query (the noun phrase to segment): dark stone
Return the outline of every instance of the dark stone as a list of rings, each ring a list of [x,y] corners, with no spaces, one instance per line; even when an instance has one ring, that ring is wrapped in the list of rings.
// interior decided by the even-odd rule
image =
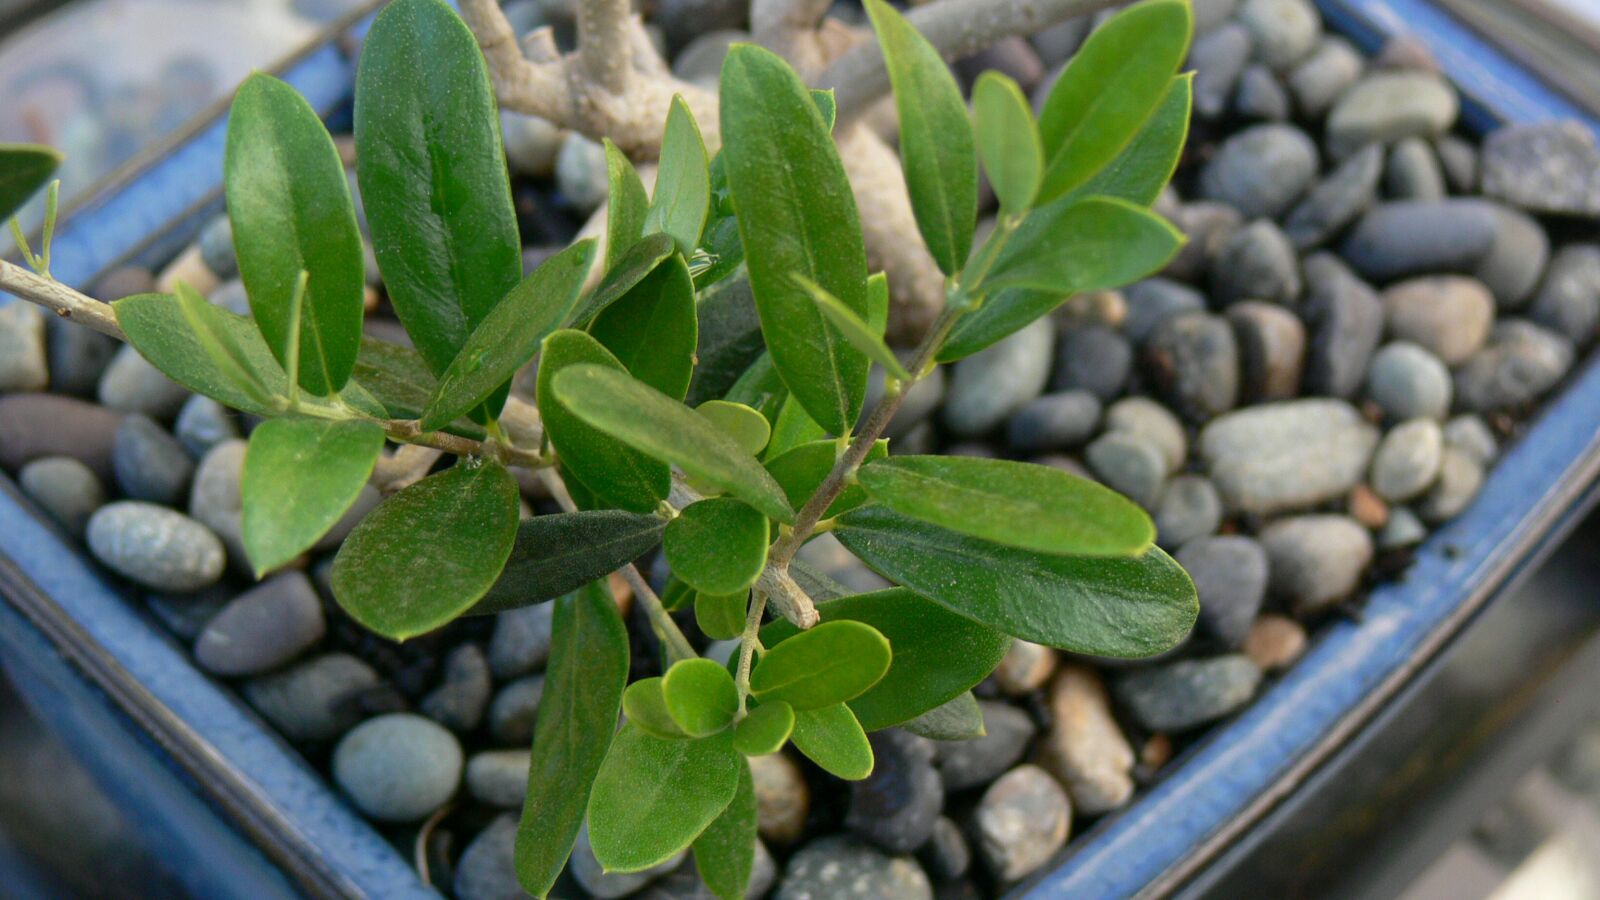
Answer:
[[[141,414],[129,414],[121,423],[114,438],[112,463],[117,485],[128,498],[171,506],[180,506],[195,470],[195,464],[178,440],[152,420]]]
[[[310,580],[302,571],[294,570],[275,576],[237,597],[208,624],[195,645],[195,660],[208,671],[221,676],[242,676],[258,674],[281,666],[314,644],[323,636],[326,627],[321,602]]]
[[[987,734],[971,740],[936,742],[938,767],[945,788],[953,793],[989,783],[1020,760],[1037,732],[1034,722],[1025,712],[1010,704],[980,699],[979,703],[984,719]]]
[[[1526,321],[1510,319],[1496,325],[1486,346],[1466,361],[1455,373],[1455,393],[1461,408],[1480,413],[1519,408],[1537,399],[1553,388],[1571,367],[1574,356],[1574,346],[1567,337]]]
[[[1201,423],[1234,407],[1239,393],[1239,366],[1237,345],[1231,328],[1225,319],[1204,313],[1187,313],[1167,318],[1152,333],[1144,351],[1151,378],[1170,400],[1177,411],[1192,422]]]
[[[1290,211],[1285,220],[1284,230],[1292,245],[1303,252],[1316,247],[1342,230],[1373,203],[1383,168],[1383,155],[1379,145],[1369,145],[1346,160],[1325,177]]]
[[[1057,391],[1080,389],[1090,392],[1103,402],[1109,402],[1121,395],[1132,367],[1133,351],[1129,341],[1116,331],[1102,324],[1067,329],[1057,341],[1055,367],[1050,389]]]
[[[1238,209],[1246,218],[1275,217],[1289,208],[1309,187],[1317,172],[1318,154],[1310,138],[1292,125],[1264,124],[1248,128],[1227,139],[1200,172],[1200,194],[1207,199],[1224,202]]]
[[[1126,674],[1114,683],[1114,693],[1143,727],[1153,731],[1184,731],[1223,717],[1244,706],[1253,698],[1262,674],[1248,657],[1235,654],[1203,659],[1192,659],[1146,668]]]
[[[849,809],[845,821],[846,826],[890,853],[908,853],[926,843],[931,836],[944,800],[944,788],[933,762],[934,749],[930,740],[895,729],[873,733],[870,737],[875,759],[872,773],[865,779],[851,783]]]
[[[1122,326],[1123,330],[1134,344],[1143,344],[1156,327],[1168,318],[1181,313],[1204,310],[1206,306],[1204,295],[1188,285],[1167,278],[1155,277],[1138,282],[1123,290],[1129,312]]]
[[[1252,299],[1287,305],[1293,304],[1299,297],[1302,286],[1298,259],[1295,250],[1282,230],[1269,220],[1259,219],[1233,233],[1211,261],[1210,272],[1214,296],[1224,305],[1241,300]]]
[[[0,466],[13,473],[32,460],[49,456],[69,456],[87,465],[103,483],[111,483],[114,478],[112,459],[116,433],[124,415],[85,401],[62,396],[30,393],[0,396]]]
[[[1304,376],[1305,387],[1311,393],[1349,399],[1359,391],[1369,363],[1381,337],[1384,323],[1383,306],[1376,293],[1332,254],[1320,253],[1308,257],[1303,264],[1308,292],[1301,311],[1310,333]]]
[[[1301,320],[1282,306],[1258,301],[1244,301],[1228,307],[1227,316],[1234,329],[1240,353],[1243,378],[1243,395],[1246,402],[1258,402],[1292,398],[1298,394],[1305,357],[1306,333]]]
[[[1200,623],[1204,629],[1230,649],[1238,646],[1248,633],[1265,597],[1268,583],[1268,560],[1262,546],[1249,537],[1232,535],[1200,538],[1185,544],[1175,557],[1194,581],[1200,602]]]

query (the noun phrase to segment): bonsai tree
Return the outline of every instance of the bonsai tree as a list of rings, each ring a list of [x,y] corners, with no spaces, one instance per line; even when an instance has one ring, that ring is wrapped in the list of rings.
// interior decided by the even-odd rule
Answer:
[[[213,306],[188,287],[101,304],[47,278],[48,236],[32,272],[0,262],[0,286],[127,341],[175,382],[263,420],[251,433],[242,480],[244,546],[258,575],[292,564],[343,516],[382,460],[401,485],[360,523],[339,550],[330,578],[338,604],[373,632],[403,641],[458,618],[553,602],[553,640],[516,857],[523,886],[543,896],[561,871],[586,818],[596,856],[609,871],[642,871],[691,846],[704,881],[719,897],[742,897],[754,857],[756,809],[746,757],[794,748],[842,779],[865,778],[874,763],[866,732],[896,726],[949,739],[983,732],[972,688],[997,666],[1013,637],[1096,656],[1147,657],[1180,643],[1198,615],[1193,583],[1158,547],[1146,512],[1111,490],[1053,468],[1003,460],[890,454],[883,432],[910,388],[940,365],[982,350],[1052,310],[1073,293],[1121,286],[1162,268],[1184,239],[1149,208],[1174,170],[1187,130],[1191,83],[1179,73],[1193,25],[1186,0],[1144,0],[1105,22],[1074,57],[1036,118],[1015,83],[991,72],[977,80],[970,111],[937,46],[883,0],[866,0],[899,116],[899,149],[915,244],[937,270],[937,308],[912,349],[895,353],[884,340],[897,271],[873,273],[860,186],[839,143],[868,140],[848,119],[865,94],[813,90],[784,58],[754,43],[730,49],[715,98],[636,72],[635,38],[633,21],[609,1],[582,4],[580,49],[571,57],[523,60],[492,0],[463,3],[478,36],[442,0],[395,0],[374,22],[361,57],[354,104],[359,183],[386,292],[414,347],[362,336],[363,243],[338,153],[314,110],[288,85],[258,73],[239,88],[229,123],[224,181],[249,318]],[[608,134],[609,202],[604,241],[579,240],[524,276],[494,90],[505,103]],[[826,531],[897,587],[853,596],[795,559],[800,547]],[[628,683],[630,643],[606,576],[620,570],[655,634],[661,675]],[[826,37],[802,24],[825,3],[756,3],[755,23],[778,47]],[[739,642],[728,662],[700,657],[671,614],[689,608],[704,634]],[[563,511],[521,519],[515,467],[533,471]],[[36,150],[4,150],[40,164],[0,185],[10,208],[49,175]],[[981,241],[976,234],[980,161],[1000,202],[997,223]],[[659,546],[672,574],[659,596],[632,565]],[[626,151],[660,154],[654,192],[647,192]],[[512,377],[537,358],[534,404],[510,396]],[[881,399],[864,411],[870,366],[886,373]],[[728,352],[740,335],[755,337],[756,352]]]

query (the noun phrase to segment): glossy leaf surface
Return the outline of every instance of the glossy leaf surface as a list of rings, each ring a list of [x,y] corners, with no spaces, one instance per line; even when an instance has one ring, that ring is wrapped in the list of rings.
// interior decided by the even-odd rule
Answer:
[[[862,780],[872,773],[874,762],[873,750],[865,732],[848,707],[842,704],[797,712],[791,740],[799,751],[827,772],[845,780]]]
[[[629,723],[616,736],[596,779],[589,805],[590,838],[597,860],[610,872],[634,872],[650,868],[689,846],[733,800],[745,760],[733,749],[731,729],[700,739],[672,740],[655,737]]]
[[[662,549],[674,573],[698,591],[715,595],[731,595],[745,591],[754,583],[766,562],[769,539],[767,517],[738,499],[724,497],[701,500],[686,507],[666,526]]]
[[[0,143],[0,219],[8,219],[38,191],[46,185],[63,159],[61,152],[50,147],[32,144]]]
[[[982,72],[973,87],[973,113],[978,152],[1004,215],[1020,213],[1031,207],[1043,175],[1043,151],[1037,126],[1026,98],[1014,80],[994,70]]]
[[[629,722],[654,736],[665,739],[683,739],[689,737],[676,723],[667,708],[664,691],[664,678],[657,676],[641,679],[629,684],[623,695],[622,709]]]
[[[495,584],[469,612],[477,616],[530,605],[562,596],[606,575],[639,558],[659,544],[666,523],[658,517],[611,509],[547,514],[520,520],[511,554]]]
[[[698,658],[679,661],[671,666],[662,680],[662,693],[667,710],[671,718],[683,732],[692,737],[703,737],[723,730],[731,724],[738,710],[738,696],[733,679],[725,667],[710,659]]]
[[[377,424],[365,421],[300,418],[275,418],[264,421],[251,432],[241,477],[242,533],[245,550],[258,577],[289,562],[319,541],[341,518],[360,495],[384,446],[385,434]]]
[[[889,642],[877,629],[860,622],[841,619],[820,624],[769,648],[751,672],[750,689],[759,700],[783,700],[799,711],[812,710],[846,702],[860,696],[880,680],[890,668],[892,655]]]
[[[611,352],[635,378],[676,399],[684,398],[692,376],[698,336],[698,326],[693,283],[682,255],[673,255],[660,263],[656,269],[615,302],[596,316],[589,327],[590,334]]]
[[[639,176],[630,160],[608,137],[603,142],[607,166],[608,186],[605,266],[609,271],[643,234],[649,200]]]
[[[707,152],[698,126],[682,96],[675,96],[669,111],[662,142],[658,174],[651,203],[644,224],[644,232],[663,232],[672,237],[683,255],[687,256],[696,250],[709,213],[711,185]]]
[[[746,717],[735,726],[734,739],[736,749],[747,756],[759,756],[777,752],[787,741],[794,728],[796,714],[788,703],[774,700],[752,708]]]
[[[817,440],[797,446],[766,464],[769,471],[782,487],[792,504],[799,508],[819,488],[836,461],[839,450],[837,442],[832,440]],[[825,517],[835,516],[861,505],[869,499],[864,489],[857,484],[844,489],[825,512]],[[880,439],[868,453],[866,460],[871,461],[887,458],[888,453],[888,440]]]
[[[1126,201],[1107,198],[1092,198],[1040,208],[1028,216],[998,256],[982,283],[990,292],[1012,287],[1056,293],[1063,296],[1086,291],[1101,290],[1128,284],[1156,271],[1166,264],[1186,240],[1182,233],[1155,213]]]

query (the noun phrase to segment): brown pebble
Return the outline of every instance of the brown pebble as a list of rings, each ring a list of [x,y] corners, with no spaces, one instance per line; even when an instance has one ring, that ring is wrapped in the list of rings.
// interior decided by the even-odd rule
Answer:
[[[0,397],[0,466],[14,474],[24,464],[45,456],[69,456],[87,465],[106,484],[114,482],[111,461],[114,438],[124,414],[86,401],[53,394],[25,393]]]
[[[1131,797],[1134,785],[1131,776],[1135,754],[1112,714],[1108,696],[1095,670],[1086,666],[1070,663],[1062,666],[1050,687],[1049,706],[1051,717],[1050,729],[1038,745],[1037,762],[1065,785],[1074,808],[1083,813],[1093,815],[1119,808]]]
[[[801,770],[791,758],[781,752],[748,759],[757,805],[758,832],[763,839],[772,844],[789,844],[801,837],[809,812],[809,789]]]
[[[1006,693],[1013,696],[1025,695],[1043,687],[1055,671],[1058,663],[1058,657],[1052,648],[1022,640],[1015,640],[993,674],[994,682]]]
[[[1429,47],[1413,35],[1401,34],[1390,38],[1373,59],[1373,67],[1381,69],[1411,69],[1437,73],[1441,70],[1437,59]]]
[[[1380,529],[1387,523],[1389,516],[1389,507],[1366,483],[1357,485],[1351,492],[1348,499],[1348,509],[1350,516],[1369,529]]]
[[[1140,765],[1152,773],[1158,770],[1171,760],[1174,753],[1174,748],[1170,737],[1164,733],[1156,733],[1146,740],[1139,752]]]
[[[1306,648],[1307,638],[1304,627],[1296,621],[1285,616],[1269,613],[1260,616],[1252,626],[1242,645],[1242,651],[1264,671],[1276,671],[1286,668],[1300,657]]]
[[[163,293],[170,293],[174,291],[177,283],[182,282],[203,296],[208,296],[220,283],[219,277],[207,267],[202,258],[198,244],[191,246],[170,263],[160,274],[157,280],[157,290]]]
[[[612,572],[608,579],[608,583],[611,589],[620,613],[625,618],[629,615],[634,597],[633,590],[625,578],[619,572]]]

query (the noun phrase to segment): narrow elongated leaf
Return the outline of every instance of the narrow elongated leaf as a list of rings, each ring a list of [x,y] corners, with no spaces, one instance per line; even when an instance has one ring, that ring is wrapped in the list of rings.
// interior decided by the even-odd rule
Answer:
[[[701,593],[696,594],[694,608],[697,625],[706,636],[714,640],[727,640],[739,637],[743,630],[747,609],[748,591],[724,595]]]
[[[376,17],[364,44],[357,76],[354,130],[359,159],[358,177],[374,250],[391,302],[419,352],[437,374],[445,371],[473,330],[522,277],[520,244],[495,103],[482,53],[467,26],[443,0],[395,0]],[[500,400],[492,399],[490,413],[497,413]]]
[[[518,515],[518,491],[515,479],[498,462],[466,461],[409,486],[386,499],[356,527],[339,550],[331,571],[332,590],[341,607],[360,623],[385,637],[400,641],[433,630],[463,614],[487,592],[500,573],[515,541]]]
[[[352,376],[382,404],[391,418],[419,418],[427,405],[437,385],[437,379],[420,355],[413,348],[363,336]],[[464,426],[476,431],[468,436],[482,437],[482,429],[470,423],[458,422],[452,425],[453,429]]]
[[[189,389],[240,410],[268,417],[277,413],[269,398],[282,395],[288,381],[250,320],[199,300],[199,307],[186,314],[183,301],[175,296],[143,293],[123,298],[112,304],[119,324],[130,342],[144,358],[171,379]],[[225,349],[229,342],[243,350],[243,359],[236,358]],[[206,321],[198,328],[190,324],[191,316],[203,316]],[[220,341],[213,332],[227,331],[231,341]]]
[[[972,692],[968,690],[942,705],[926,712],[901,726],[907,731],[932,740],[949,741],[977,739],[987,733],[981,708]]]
[[[682,731],[692,737],[702,737],[721,731],[730,725],[738,711],[738,694],[732,677],[725,667],[710,659],[696,658],[683,660],[672,665],[663,678],[662,691],[668,713]]]
[[[205,353],[215,370],[223,375],[233,387],[245,393],[256,402],[269,407],[275,405],[275,396],[267,386],[268,382],[282,381],[287,387],[287,373],[281,380],[272,376],[280,370],[271,365],[258,361],[250,351],[261,346],[249,332],[248,327],[232,327],[233,321],[219,313],[221,309],[210,304],[186,284],[177,283],[174,294],[190,333]]]
[[[790,705],[782,701],[773,700],[756,706],[735,726],[734,737],[736,749],[747,756],[759,756],[777,752],[787,741],[794,728],[796,714]]]
[[[973,114],[978,150],[1003,214],[1021,213],[1031,206],[1043,175],[1043,151],[1037,126],[1026,98],[1016,82],[1004,74],[991,70],[980,74],[973,88]]]
[[[541,343],[571,311],[590,265],[595,247],[593,239],[578,242],[547,259],[506,295],[473,331],[437,383],[422,417],[422,428],[436,431],[485,401],[537,353]]]
[[[1159,106],[1174,75],[1186,57],[1193,28],[1193,14],[1186,0],[1145,0],[1122,11],[1093,32],[1069,62],[1045,102],[1040,118],[1040,133],[1048,162],[1038,201],[1045,204],[1086,182],[1117,156]]]
[[[998,256],[982,284],[991,292],[1013,287],[1068,294],[1117,287],[1137,280],[1162,268],[1185,242],[1184,235],[1154,212],[1123,200],[1097,197],[1041,208],[1029,215]]]
[[[1138,558],[1079,557],[1043,554],[987,542],[914,520],[880,507],[865,507],[844,515],[835,534],[844,545],[880,574],[981,624],[1016,637],[1088,655],[1124,658],[1146,657],[1172,648],[1188,634],[1199,612],[1195,589],[1187,574],[1164,552],[1154,547]]]
[[[639,175],[628,157],[608,138],[602,138],[608,171],[607,234],[605,261],[607,271],[637,242],[644,232],[649,199]]]
[[[584,327],[603,310],[626,295],[640,282],[656,270],[660,263],[676,252],[675,244],[668,235],[654,234],[641,238],[626,251],[611,265],[599,283],[590,294],[581,300],[566,322],[569,327]]]
[[[820,311],[849,343],[873,361],[884,367],[889,374],[900,381],[910,381],[910,376],[894,354],[867,322],[853,312],[819,285],[797,274],[796,279],[811,296]]]
[[[886,331],[890,299],[890,295],[886,273],[878,272],[870,275],[868,279],[868,301],[866,321],[873,334],[881,338]]]
[[[666,526],[662,551],[675,574],[698,591],[716,595],[730,595],[743,592],[753,585],[766,562],[769,538],[767,517],[739,500],[731,498],[709,498],[689,505]]]
[[[813,421],[796,399],[790,396],[785,398],[771,427],[771,432],[763,458],[771,471],[770,462],[785,455],[798,446],[826,438],[826,431]],[[785,490],[792,504],[803,504],[808,495],[798,497],[786,487]]]
[[[832,440],[818,440],[800,445],[767,463],[768,470],[784,490],[792,505],[799,507],[818,489],[835,463],[839,452],[838,443]],[[861,505],[869,499],[865,490],[857,484],[844,488],[825,513],[825,517],[835,516]],[[868,453],[866,461],[880,460],[888,456],[888,440],[880,439]]]
[[[1052,290],[1039,290],[1024,288],[1007,288],[988,298],[980,308],[961,316],[936,358],[943,363],[955,361],[989,347],[1056,309],[1068,300],[1069,295]]]
[[[309,103],[289,85],[263,73],[254,73],[239,87],[229,115],[224,166],[227,204],[239,269],[254,317],[276,359],[287,366],[291,341],[297,333],[290,302],[302,271],[308,275],[298,326],[300,386],[316,395],[327,395],[342,388],[352,373],[360,342],[365,282],[362,241],[345,172],[330,135]]]
[[[760,412],[744,404],[723,400],[710,400],[697,406],[696,411],[734,439],[742,448],[753,455],[761,453],[768,443],[772,432],[772,427]]]
[[[910,721],[968,692],[996,669],[1011,643],[1011,638],[955,613],[902,587],[836,599],[817,604],[822,622],[850,621],[867,624],[886,637],[893,652],[892,664],[882,680],[847,703],[865,730],[873,731]],[[763,645],[777,648],[800,633],[791,623],[780,619],[761,629]]]
[[[783,700],[800,712],[846,702],[860,696],[880,680],[890,668],[892,655],[888,640],[873,627],[860,622],[841,619],[821,624],[793,636],[769,649],[752,671],[750,683],[752,693],[761,700]]]
[[[1184,73],[1174,77],[1159,107],[1134,138],[1115,159],[1082,185],[1072,191],[1070,196],[1077,198],[1104,196],[1125,200],[1143,206],[1153,204],[1174,173],[1182,154],[1191,118],[1193,73]]]
[[[557,375],[571,368],[604,368],[629,383],[634,383],[614,356],[589,335],[575,330],[560,330],[546,338],[540,360],[536,388],[537,402],[548,438],[558,452],[563,470],[572,474],[583,486],[606,502],[633,512],[652,512],[671,490],[671,472],[667,465],[633,449],[574,414],[573,404],[558,397],[553,384]]]
[[[706,148],[698,126],[682,97],[675,95],[669,111],[662,142],[658,174],[650,207],[644,223],[644,232],[664,232],[674,239],[681,254],[688,256],[697,248],[710,208],[710,175]]]
[[[0,143],[0,220],[8,219],[41,188],[48,182],[64,157],[58,150],[42,145],[7,143]]]
[[[724,397],[736,381],[765,350],[748,278],[738,275],[699,290],[697,301],[698,332],[697,363],[686,402],[697,407],[708,400]]]
[[[787,403],[791,396],[779,376],[769,353],[763,351],[727,391],[726,399],[758,410],[771,422],[775,422],[783,406]]]
[[[635,378],[676,399],[680,399],[686,394],[693,372],[698,328],[693,283],[682,255],[675,254],[662,262],[651,274],[596,316],[589,328],[590,334],[615,355]]]
[[[846,704],[838,704],[828,707],[797,712],[791,739],[798,750],[827,772],[845,780],[861,780],[871,774],[874,764],[873,750],[864,730]]]
[[[545,674],[544,690],[535,726],[528,786],[516,839],[515,864],[520,885],[535,896],[546,896],[561,872],[574,845],[588,805],[592,786],[612,740],[629,665],[629,638],[613,598],[602,580],[555,601],[550,655]]]
[[[382,428],[372,422],[298,418],[277,418],[264,421],[251,432],[241,479],[243,545],[258,577],[294,559],[321,539],[354,503],[371,474],[386,439]]]
[[[696,412],[615,369],[591,364],[576,364],[563,369],[554,378],[553,390],[564,406],[585,423],[660,461],[678,466],[688,475],[728,491],[772,518],[791,523],[794,515],[781,489],[750,453]]]
[[[667,522],[655,516],[635,514],[621,510],[582,510],[574,512],[542,515],[521,520],[510,556],[494,585],[469,612],[474,615],[490,614],[543,602],[561,596],[605,576],[644,555],[659,543]]]
[[[853,193],[833,141],[804,83],[779,57],[757,46],[735,45],[723,64],[720,98],[727,180],[733,195],[750,278],[769,351],[786,385],[817,422],[834,434],[847,434],[864,399],[868,362],[837,333],[791,276],[797,273],[822,286],[860,316],[867,314],[866,260]]]
[[[738,789],[740,769],[747,764],[733,748],[731,730],[695,740],[669,740],[656,737],[629,723],[616,736],[596,779],[589,804],[590,840],[597,859],[608,872],[633,872],[651,868],[689,846],[731,802]]]
[[[741,764],[736,792],[728,806],[693,843],[695,865],[707,887],[720,900],[744,900],[755,862],[757,832],[757,805],[752,777],[747,764]]]
[[[882,0],[866,0],[866,9],[874,26],[891,82],[898,118],[902,165],[917,225],[927,247],[943,273],[953,276],[960,270],[970,251],[977,210],[978,178],[972,131],[961,89],[939,52],[904,17]]]
[[[628,721],[654,736],[666,739],[683,739],[689,737],[674,720],[667,706],[664,691],[664,679],[658,676],[639,680],[629,684],[623,695],[622,710]]]
[[[864,465],[858,473],[859,482],[874,499],[898,513],[985,540],[1045,553],[1114,556],[1139,555],[1153,543],[1156,529],[1148,514],[1127,498],[1095,482],[1049,466],[1004,460],[949,456],[898,456]]]

